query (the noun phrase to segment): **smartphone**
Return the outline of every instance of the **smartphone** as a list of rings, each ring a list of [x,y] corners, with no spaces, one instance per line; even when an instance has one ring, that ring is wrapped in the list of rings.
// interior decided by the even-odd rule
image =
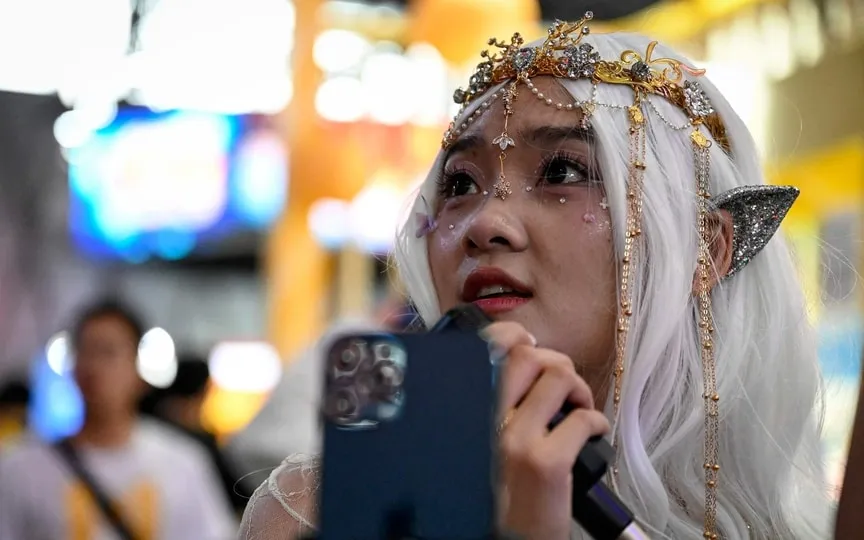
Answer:
[[[495,438],[496,370],[487,344],[473,331],[450,331],[445,333],[348,335],[337,339],[329,348],[325,363],[323,411],[323,460],[318,539],[323,540],[402,540],[409,538],[428,540],[477,540],[490,538],[495,526],[495,489],[496,459]]]

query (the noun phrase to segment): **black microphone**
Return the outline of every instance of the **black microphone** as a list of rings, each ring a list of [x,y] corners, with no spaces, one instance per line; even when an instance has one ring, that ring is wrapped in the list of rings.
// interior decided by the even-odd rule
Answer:
[[[614,459],[614,450],[608,442],[600,436],[591,438],[580,452],[572,470],[572,516],[594,540],[648,540],[647,536],[635,523],[633,514],[615,494],[601,481]],[[481,310],[471,303],[451,309],[431,328],[429,332],[464,331],[479,332],[493,321]],[[550,430],[559,424],[575,407],[568,401],[551,421],[549,425]]]

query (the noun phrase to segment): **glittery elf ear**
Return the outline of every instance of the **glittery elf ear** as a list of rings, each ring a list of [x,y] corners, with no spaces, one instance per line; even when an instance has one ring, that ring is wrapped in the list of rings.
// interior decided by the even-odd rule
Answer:
[[[731,266],[724,279],[731,277],[743,268],[761,251],[776,232],[782,221],[800,193],[799,189],[791,186],[755,185],[731,189],[712,198],[711,203],[715,209],[728,211],[732,215],[733,229],[733,250]]]
[[[436,230],[438,226],[437,220],[431,214],[429,205],[425,197],[421,195],[421,201],[425,210],[418,212],[414,215],[416,230],[415,234],[417,239],[425,236]]]

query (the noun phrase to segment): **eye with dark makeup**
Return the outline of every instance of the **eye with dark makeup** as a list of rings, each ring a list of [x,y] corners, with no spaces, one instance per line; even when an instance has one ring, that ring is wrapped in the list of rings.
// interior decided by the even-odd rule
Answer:
[[[539,174],[538,183],[554,186],[597,181],[596,171],[584,163],[582,159],[568,153],[558,152],[546,157],[538,168]]]
[[[452,198],[477,193],[479,188],[473,177],[466,169],[457,167],[445,171],[441,178],[437,181],[438,185],[438,192],[439,196],[446,200]]]

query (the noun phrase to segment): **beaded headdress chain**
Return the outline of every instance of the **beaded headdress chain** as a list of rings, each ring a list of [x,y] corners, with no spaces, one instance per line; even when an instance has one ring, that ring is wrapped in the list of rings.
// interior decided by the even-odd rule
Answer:
[[[508,131],[508,120],[514,113],[513,105],[520,84],[524,85],[537,100],[563,111],[581,111],[582,128],[589,128],[592,115],[598,106],[624,110],[628,114],[630,155],[626,191],[626,229],[620,268],[616,360],[613,376],[613,425],[617,425],[624,381],[626,349],[632,314],[632,269],[641,256],[642,194],[646,153],[645,114],[652,111],[667,127],[677,131],[688,130],[694,157],[698,231],[697,276],[698,327],[703,374],[705,502],[704,538],[717,538],[716,515],[716,492],[719,476],[719,399],[715,369],[710,270],[711,263],[709,214],[717,210],[728,210],[734,223],[732,265],[723,278],[727,279],[739,271],[768,243],[798,195],[795,187],[762,185],[740,187],[712,197],[710,191],[710,147],[716,142],[727,155],[733,155],[724,124],[699,83],[683,76],[700,77],[705,71],[692,68],[675,59],[652,57],[658,42],[651,42],[643,55],[631,50],[623,51],[617,60],[603,60],[592,45],[581,40],[590,32],[587,23],[593,18],[590,12],[574,23],[557,21],[549,28],[546,40],[537,47],[525,47],[523,39],[517,32],[507,44],[492,38],[488,43],[494,50],[482,52],[483,61],[476,67],[467,88],[456,89],[453,99],[463,106],[444,135],[442,146],[446,149],[499,98],[503,101],[504,123],[502,132],[492,143],[499,148],[500,172],[492,195],[503,200],[513,193],[504,168],[507,150],[517,144]],[[533,84],[532,77],[543,76],[591,81],[591,98],[570,103],[555,103]],[[597,84],[629,85],[633,91],[633,102],[629,107],[597,102]],[[651,100],[652,96],[659,96],[681,109],[689,119],[684,125],[675,125],[664,117]],[[466,106],[479,99],[484,100],[466,117]],[[610,481],[617,490],[617,467],[613,467]],[[501,89],[486,97],[489,88],[504,83]],[[615,446],[620,437],[615,429]]]

